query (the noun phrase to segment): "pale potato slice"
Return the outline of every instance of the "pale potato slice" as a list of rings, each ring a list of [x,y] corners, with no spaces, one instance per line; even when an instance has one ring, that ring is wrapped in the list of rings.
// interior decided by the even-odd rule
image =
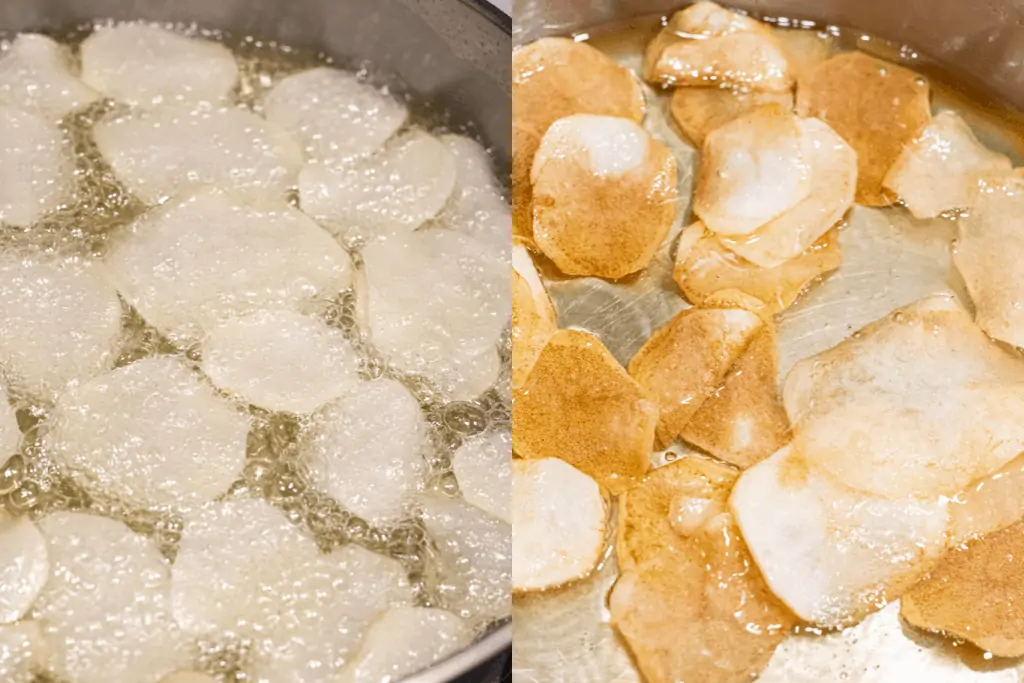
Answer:
[[[514,448],[517,455],[527,458],[560,458],[594,478],[602,486],[616,495],[634,485],[648,470],[658,416],[658,404],[622,367],[594,335],[574,330],[561,330],[554,334],[539,356],[532,372],[517,397],[512,419]]]
[[[0,224],[19,227],[29,227],[45,215],[59,209],[74,198],[74,167],[73,152],[62,131],[53,123],[41,116],[5,105],[0,105]]]
[[[463,496],[468,502],[505,521],[511,523],[512,444],[511,433],[507,429],[493,431],[467,439],[452,457],[452,468]]]
[[[14,622],[24,617],[49,578],[50,566],[46,542],[36,525],[26,517],[6,518],[0,515],[0,624]]]
[[[976,323],[992,337],[1016,346],[1024,346],[1024,314],[1019,303],[1024,293],[1024,273],[1017,255],[1024,244],[1024,237],[1018,228],[1018,221],[1024,206],[1024,178],[1015,174],[990,177],[982,181],[972,202],[973,206],[969,214],[958,221],[959,237],[953,251],[953,261],[964,280],[974,305]]]
[[[235,107],[212,107],[186,104],[161,106],[149,111],[136,111],[120,117],[104,119],[93,127],[93,135],[99,150],[125,187],[147,205],[160,204],[170,197],[191,192],[208,185],[234,190],[254,202],[283,200],[287,191],[296,185],[303,160],[301,148],[285,131],[247,110]]]
[[[793,93],[787,92],[778,93],[770,92],[735,90],[717,87],[685,87],[674,90],[670,105],[670,110],[673,120],[694,145],[701,146],[708,134],[755,108],[764,105],[775,104],[787,110],[792,110],[794,103]]]
[[[801,254],[774,268],[763,268],[735,254],[723,245],[722,240],[706,229],[702,223],[697,222],[683,232],[678,244],[673,274],[676,282],[688,300],[695,305],[705,305],[709,298],[719,292],[730,290],[738,290],[753,297],[762,303],[767,314],[779,313],[789,307],[814,280],[838,268],[842,261],[838,230],[832,229]]]
[[[774,594],[800,618],[820,627],[837,628],[853,624],[900,594],[922,576],[946,548],[948,519],[947,499],[886,498],[857,491],[808,463],[803,454],[788,446],[742,473],[730,497],[730,507],[749,550]]]
[[[37,673],[46,668],[47,652],[40,623],[36,621],[23,620],[12,624],[0,624],[0,679],[7,683],[32,683],[37,680]]]
[[[19,451],[22,438],[15,411],[10,405],[7,392],[0,388],[0,460]]]
[[[857,153],[858,167],[856,202],[868,206],[887,206],[895,201],[895,194],[882,188],[883,180],[906,146],[916,139],[931,119],[928,82],[913,71],[859,52],[848,52],[833,57],[822,63],[802,80],[797,92],[797,111],[802,116],[818,118],[830,125]]]
[[[512,464],[513,563],[512,568],[513,591],[523,593],[552,589],[583,578],[592,572],[602,558],[606,543],[608,516],[607,503],[596,481],[557,457],[536,460],[515,460]]]
[[[644,79],[659,86],[702,86],[737,87],[774,92],[787,92],[793,87],[793,79],[785,55],[766,26],[750,18],[728,10],[712,2],[702,1],[674,14],[659,34],[647,47],[644,56]]]
[[[350,284],[352,267],[348,255],[336,241],[304,214],[282,203],[260,209],[224,191],[204,190],[195,195],[171,201],[144,214],[113,240],[105,261],[122,295],[145,319],[181,348],[198,343],[207,331],[225,320],[258,310],[281,308],[299,311],[317,301],[329,301]]]
[[[791,73],[797,85],[818,66],[838,51],[837,41],[831,34],[811,29],[776,26],[771,26],[771,33],[785,56]]]
[[[377,151],[405,124],[408,114],[406,107],[385,90],[378,89],[354,73],[335,68],[319,67],[287,76],[276,83],[263,100],[263,115],[290,133],[302,144],[308,162],[334,166]]]
[[[648,264],[667,235],[678,209],[677,172],[675,158],[664,144],[652,138],[642,127],[628,119],[580,114],[563,118],[552,125],[544,136],[536,153],[531,174],[533,210],[533,236],[539,248],[566,274],[616,279],[644,269]]]
[[[81,44],[82,78],[90,86],[110,98],[130,105],[157,106],[175,103],[223,103],[238,81],[238,69],[232,52],[223,45],[203,39],[181,35],[155,25],[139,23],[122,23],[107,27],[99,27]]]
[[[351,238],[364,238],[396,231],[411,231],[438,215],[446,205],[455,188],[456,166],[455,158],[438,139],[424,131],[416,129],[396,138],[372,156],[335,168],[319,165],[306,165],[299,176],[300,205],[303,210],[338,236]]]
[[[1010,172],[1012,163],[1006,156],[989,150],[980,143],[966,122],[957,114],[951,111],[944,111],[933,118],[916,139],[906,146],[885,177],[883,186],[897,194],[902,201],[915,217],[924,219],[937,217],[944,212],[960,208],[969,208],[978,190],[978,183],[984,176]]]
[[[464,135],[445,134],[440,137],[442,143],[452,155],[456,163],[456,180],[453,194],[439,219],[442,224],[451,229],[462,232],[507,254],[511,241],[511,211],[504,193],[492,169],[493,161],[487,150],[478,142]]]
[[[160,680],[160,683],[217,683],[217,679],[209,674],[193,671],[179,671],[171,674]]]
[[[202,346],[202,368],[219,389],[242,397],[247,402],[272,411],[286,411],[299,414],[311,413],[321,406],[353,389],[358,381],[358,356],[340,330],[329,327],[319,320],[288,310],[262,310],[248,315],[227,320],[211,329]]]
[[[800,204],[809,194],[813,186],[811,165],[800,121],[796,116],[775,105],[765,105],[757,108],[712,132],[704,141],[701,168],[695,191],[693,208],[709,230],[720,235],[747,235]]]
[[[959,544],[1007,527],[1024,518],[1024,496],[1020,495],[1024,487],[1024,455],[1021,455],[993,473],[972,483],[950,501],[951,527],[952,544]]]
[[[52,121],[63,119],[69,114],[90,104],[99,98],[99,94],[80,80],[74,71],[70,52],[51,38],[40,34],[24,33],[17,36],[0,58],[0,104],[13,106],[39,115]]]
[[[724,246],[749,261],[766,268],[775,268],[798,256],[810,247],[831,228],[840,221],[853,204],[857,175],[857,155],[828,125],[817,119],[804,119],[799,122],[806,159],[810,163],[811,183],[810,194],[798,204],[748,235],[724,235],[720,237]]]
[[[523,387],[539,355],[549,339],[557,331],[557,316],[550,298],[531,258],[525,247],[515,244],[512,248],[512,389],[517,390]]]
[[[905,620],[919,628],[967,640],[998,657],[1019,657],[1024,655],[1024,623],[1020,618],[1018,605],[1023,601],[1020,563],[1019,559],[1024,551],[1024,522],[1018,522],[1006,528],[949,551],[927,577],[902,596],[900,614]]]
[[[721,386],[730,368],[734,365],[756,334],[764,328],[764,322],[753,312],[737,309],[686,309],[654,333],[630,361],[629,372],[639,385],[651,394],[660,406],[660,417],[656,433],[658,443],[664,447],[677,437],[706,400]]]
[[[48,581],[33,606],[32,617],[42,625],[42,635],[47,657],[46,674],[68,683],[154,683],[169,673],[188,667],[191,659],[189,642],[177,625],[170,609],[170,566],[149,538],[134,533],[123,523],[90,514],[71,512],[58,512],[40,519],[39,528],[46,540],[52,571]]]
[[[797,363],[788,375],[784,390],[784,404],[793,424],[794,446],[812,462],[851,488],[900,500],[913,496],[928,499],[937,496],[952,496],[969,484],[1003,466],[1024,451],[1024,362],[990,341],[952,296],[934,296],[910,305],[869,326],[835,348]]]

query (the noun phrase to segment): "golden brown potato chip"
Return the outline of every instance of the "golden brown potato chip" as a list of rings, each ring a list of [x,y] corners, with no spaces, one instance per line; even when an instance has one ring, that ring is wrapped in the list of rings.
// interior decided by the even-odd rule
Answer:
[[[674,157],[665,145],[655,140],[641,127],[628,119],[587,115],[574,115],[559,120],[548,129],[536,153],[531,176],[533,197],[533,234],[538,246],[564,274],[618,279],[646,268],[669,231],[678,209],[677,171]]]
[[[819,65],[837,52],[836,40],[832,36],[812,30],[772,27],[771,33],[782,50],[787,60],[791,74],[798,83]]]
[[[1024,521],[1011,526],[948,552],[926,578],[904,594],[901,603],[901,616],[909,623],[924,630],[939,632],[967,640],[999,657],[1019,657],[1024,655],[1024,528]]]
[[[849,52],[831,58],[821,64],[800,83],[797,92],[797,111],[801,116],[816,117],[826,122],[853,147],[858,157],[857,203],[868,206],[886,206],[896,201],[895,193],[882,188],[883,180],[906,146],[918,136],[931,119],[928,82],[913,71],[859,52]]]
[[[785,55],[766,26],[755,20],[725,9],[714,3],[704,0],[674,14],[667,24],[648,46],[644,56],[644,78],[650,82],[662,86],[705,86],[734,87],[773,92],[788,92],[794,84]]]
[[[512,252],[512,370],[511,381],[513,390],[518,391],[524,384],[537,358],[544,346],[557,329],[557,319],[555,310],[529,254],[523,245],[514,244]]]
[[[707,305],[708,298],[720,291],[739,290],[763,302],[768,316],[791,306],[810,282],[821,276],[835,270],[841,265],[842,257],[837,229],[831,230],[800,255],[774,268],[763,268],[744,259],[723,246],[721,241],[698,222],[686,229],[680,237],[675,262],[674,279],[689,301],[696,305]]]
[[[792,110],[794,105],[793,94],[788,92],[778,93],[753,91],[747,92],[721,88],[707,88],[688,87],[675,90],[672,96],[670,107],[671,114],[675,123],[694,145],[698,146],[702,145],[707,135],[714,130],[746,113],[755,107],[767,104],[776,104],[787,110]]]
[[[530,173],[535,153],[540,143],[541,136],[527,127],[513,123],[512,211],[513,217],[513,236],[517,237],[530,249],[534,251],[538,250],[533,238],[531,201],[532,203],[532,187],[530,181]]]
[[[973,483],[954,497],[950,504],[951,531],[952,543],[957,544],[1002,529],[1024,518],[1024,455],[1021,455],[995,472]]]
[[[627,373],[594,335],[574,330],[560,330],[554,334],[540,354],[524,386],[517,396],[513,416],[513,445],[516,455],[527,458],[558,457],[591,476],[601,485],[616,495],[634,485],[649,469],[658,410],[655,402]]]

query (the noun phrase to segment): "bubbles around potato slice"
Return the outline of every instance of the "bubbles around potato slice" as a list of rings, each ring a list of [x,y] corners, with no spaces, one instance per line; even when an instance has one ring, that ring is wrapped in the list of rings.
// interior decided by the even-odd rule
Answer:
[[[643,71],[645,80],[662,87],[683,86],[743,87],[748,89],[775,92],[786,92],[792,88],[793,80],[785,55],[767,28],[758,21],[723,8],[712,2],[699,2],[672,15],[665,26],[645,50]]]
[[[43,439],[45,449],[71,470],[89,490],[139,508],[188,509],[223,494],[242,471],[249,423],[237,408],[220,397],[180,360],[166,356],[148,357],[68,390],[59,397]]]
[[[762,303],[766,314],[778,313],[793,304],[810,283],[840,266],[842,259],[838,230],[832,229],[801,254],[774,268],[763,268],[742,258],[726,248],[720,240],[698,222],[686,229],[679,240],[673,274],[676,282],[688,300],[695,305],[701,306],[719,291],[738,290],[753,297]]]
[[[858,167],[856,202],[866,206],[887,206],[895,200],[895,194],[882,188],[883,180],[906,146],[918,137],[931,118],[928,82],[913,71],[859,52],[847,52],[831,58],[821,64],[801,81],[797,94],[797,110],[800,116],[820,118],[839,134],[857,153]]]
[[[793,208],[809,196],[812,186],[811,168],[799,119],[776,105],[766,105],[757,108],[710,133],[704,142],[701,167],[694,196],[694,210],[709,230],[720,235],[747,235]]]
[[[15,395],[27,395],[50,401],[68,385],[85,381],[109,369],[116,356],[121,332],[122,306],[108,273],[102,265],[72,258],[64,259],[11,253],[0,256],[0,363],[7,385]]]
[[[170,612],[170,581],[168,565],[150,540],[133,532],[122,523],[90,514],[71,512],[57,512],[41,519],[38,526],[46,539],[53,571],[49,580],[33,607],[32,616],[43,625],[43,638],[49,654],[47,673],[69,683],[108,683],[113,680],[125,683],[155,683],[168,673],[187,667],[190,659],[187,641],[178,628]]]
[[[72,67],[71,53],[51,38],[40,34],[18,34],[7,50],[0,54],[0,104],[13,106],[24,111],[32,112],[52,121],[63,119],[69,114],[97,100],[99,94],[79,80]]]
[[[125,299],[151,324],[181,347],[199,342],[205,331],[228,319],[260,309],[301,309],[316,301],[328,301],[351,283],[351,261],[341,246],[304,214],[283,204],[257,208],[228,193],[206,190],[150,210],[114,239],[105,262]]]
[[[698,147],[702,145],[708,134],[759,106],[771,104],[777,104],[785,110],[792,110],[794,103],[792,92],[776,93],[753,91],[743,91],[712,87],[703,88],[693,87],[683,87],[673,92],[670,104],[670,111],[673,120],[687,138]]]
[[[622,118],[574,115],[557,121],[544,136],[536,153],[531,176],[533,199],[533,234],[537,245],[563,272],[570,275],[620,278],[646,268],[667,235],[678,209],[677,171],[675,159],[665,145],[655,140],[639,125]]]
[[[8,518],[0,515],[0,624],[14,622],[24,617],[49,577],[50,566],[45,539],[32,521],[24,517]]]
[[[452,467],[463,496],[468,502],[504,521],[511,523],[511,481],[512,439],[508,430],[497,430],[466,439],[452,457]]]
[[[7,683],[32,683],[37,680],[37,672],[46,668],[47,655],[40,622],[23,620],[12,624],[0,624],[0,679]]]
[[[98,28],[81,44],[82,78],[88,85],[112,99],[133,106],[153,107],[159,105],[206,102],[216,104],[224,102],[238,81],[238,70],[233,54],[223,45],[196,37],[187,37],[154,25],[139,23],[122,23]]]
[[[748,235],[722,235],[720,239],[725,247],[749,261],[766,268],[779,267],[807,250],[823,235],[840,221],[853,204],[857,173],[857,160],[855,152],[826,124],[816,119],[804,119],[799,122],[804,150],[811,169],[811,190],[809,195],[795,206]]]
[[[649,469],[655,429],[658,421],[658,406],[654,399],[625,371],[597,338],[588,333],[572,330],[561,330],[553,335],[540,354],[532,372],[517,397],[512,419],[514,448],[517,455],[527,458],[560,458],[594,478],[598,483],[616,495],[634,485]]]
[[[286,310],[263,310],[242,317],[231,319],[211,329],[203,344],[202,369],[220,389],[237,394],[250,403],[272,411],[285,411],[300,414],[309,413],[352,389],[358,380],[358,357],[339,330],[329,327],[317,319]]]
[[[200,105],[167,105],[148,111],[137,111],[119,117],[104,119],[94,126],[93,135],[99,150],[125,187],[147,205],[160,204],[168,198],[194,191],[203,186],[210,185],[232,190],[255,202],[283,200],[287,191],[296,185],[303,159],[300,147],[286,132],[251,112],[237,107],[218,108]]]
[[[404,125],[408,114],[405,106],[387,92],[374,87],[355,74],[335,68],[319,67],[287,76],[277,82],[263,100],[264,117],[285,129],[301,142],[308,162],[334,166],[377,151]]]
[[[58,209],[74,197],[74,165],[70,147],[60,129],[54,124],[38,115],[22,111],[10,106],[0,105],[0,224],[18,227],[29,227],[46,214]]]
[[[337,168],[309,165],[303,168],[299,178],[300,205],[303,210],[338,236],[349,239],[365,238],[397,231],[411,231],[438,215],[446,205],[455,188],[456,164],[454,157],[436,137],[417,129],[396,138],[374,155]]]
[[[518,593],[534,592],[555,588],[583,578],[590,574],[600,562],[606,546],[608,506],[597,482],[559,458],[545,458],[537,460],[516,459],[512,464],[513,561],[512,570],[513,590]]]
[[[401,519],[413,497],[422,487],[427,467],[422,455],[426,444],[426,428],[419,405],[405,387],[392,379],[381,379],[371,382],[360,382],[346,395],[325,407],[313,417],[304,441],[303,451],[310,468],[312,481],[344,507],[372,524],[388,524]]]

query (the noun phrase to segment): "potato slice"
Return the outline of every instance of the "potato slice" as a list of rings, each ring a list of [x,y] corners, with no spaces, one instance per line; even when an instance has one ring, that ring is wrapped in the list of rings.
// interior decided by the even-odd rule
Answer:
[[[23,620],[10,624],[0,624],[0,679],[7,683],[32,683],[38,680],[37,673],[46,669],[48,654],[42,632],[42,626],[38,621]]]
[[[40,34],[24,33],[18,35],[0,57],[0,103],[37,114],[52,121],[63,119],[69,114],[92,103],[100,97],[99,93],[83,83],[74,72],[70,51],[49,37]]]
[[[660,406],[660,417],[656,432],[658,444],[665,446],[678,436],[701,406],[721,386],[726,375],[756,334],[764,328],[764,322],[754,313],[738,309],[688,309],[680,313],[667,324],[654,333],[629,363],[629,374],[657,400]]]
[[[967,640],[998,657],[1019,657],[1024,655],[1024,621],[1021,617],[1020,606],[1024,600],[1024,566],[1020,563],[1024,552],[1024,522],[1018,522],[1006,528],[949,551],[927,577],[902,596],[900,615],[913,626]]]
[[[466,439],[451,458],[452,470],[456,477],[462,495],[469,502],[501,520],[511,523],[512,438],[508,429],[497,429],[485,434],[480,434]]]
[[[868,206],[886,206],[896,201],[895,193],[883,189],[883,180],[906,146],[919,136],[931,119],[928,82],[913,71],[859,52],[849,52],[831,58],[820,65],[801,82],[797,94],[797,111],[802,116],[819,118],[830,125],[857,153],[858,163],[857,203]]]
[[[676,282],[688,300],[697,305],[703,305],[716,293],[728,290],[737,290],[749,295],[763,303],[765,313],[770,315],[788,308],[815,279],[835,270],[841,265],[842,257],[838,231],[833,229],[798,256],[774,268],[763,268],[738,256],[724,246],[721,240],[697,222],[685,230],[679,240],[673,274]]]
[[[606,544],[608,516],[607,503],[596,481],[557,457],[535,460],[516,459],[512,464],[513,563],[512,568],[513,590],[517,593],[541,591],[558,587],[585,577],[593,571],[602,558]]]
[[[644,78],[650,82],[662,86],[699,86],[742,87],[754,90],[785,92],[792,88],[793,80],[785,55],[765,25],[746,16],[727,10],[712,2],[703,1],[675,13],[659,34],[647,47],[644,57]]]
[[[550,340],[541,353],[525,385],[517,397],[513,417],[513,441],[516,454],[528,458],[558,457],[591,476],[615,495],[634,485],[649,469],[658,409],[657,404],[627,373],[594,335],[574,330],[559,330]]]
[[[539,146],[542,135],[514,120],[512,136],[513,162],[511,179],[512,187],[513,236],[529,249],[539,251],[533,238],[532,219],[532,187],[530,176],[534,157]]]
[[[59,209],[74,198],[74,161],[73,152],[60,127],[39,115],[23,111],[7,105],[0,105],[0,224],[19,227],[29,227],[45,215]]]
[[[675,158],[664,144],[655,140],[638,124],[623,118],[574,115],[560,120],[550,127],[537,150],[531,174],[533,198],[533,236],[539,248],[566,274],[616,279],[644,269],[648,264],[667,235],[678,209],[677,172]]]
[[[838,50],[837,41],[831,34],[814,30],[776,26],[771,26],[771,33],[782,50],[794,79],[798,84],[809,74]]]
[[[179,671],[171,674],[160,680],[160,683],[217,683],[217,679],[208,674],[194,671]]]
[[[694,212],[701,218],[708,229],[720,235],[747,235],[801,203],[812,190],[812,171],[799,118],[774,104],[759,107],[715,130],[705,139],[701,166],[694,197]]]
[[[788,92],[778,93],[754,91],[743,91],[712,87],[708,88],[685,87],[675,90],[671,98],[670,110],[673,120],[694,145],[700,146],[711,132],[762,105],[775,104],[791,111],[795,103],[793,94]]]
[[[952,523],[951,536],[953,544],[958,544],[1007,527],[1024,518],[1024,463],[1024,454],[991,474],[974,482],[950,501],[950,511]]]
[[[1019,305],[1024,295],[1024,273],[1018,255],[1024,246],[1024,236],[1018,228],[1018,222],[1024,207],[1024,179],[1016,174],[984,178],[972,202],[973,206],[969,214],[958,221],[959,238],[953,251],[953,261],[964,280],[974,305],[976,323],[992,337],[1016,346],[1024,346],[1024,312]]]
[[[552,302],[546,291],[530,255],[523,246],[513,245],[512,252],[512,387],[516,391],[524,385],[538,357],[544,346],[557,329],[557,318]]]
[[[1007,156],[989,150],[980,143],[966,122],[956,112],[944,111],[933,118],[917,138],[907,145],[885,177],[883,186],[897,194],[915,217],[925,219],[937,217],[943,212],[959,208],[969,208],[978,190],[978,182],[987,175],[1009,173],[1012,167]]]
[[[39,530],[32,521],[24,517],[9,518],[0,512],[0,624],[17,621],[25,615],[49,578],[50,566],[46,542]]]
[[[778,267],[801,254],[838,222],[853,204],[857,173],[857,154],[828,125],[817,119],[804,119],[799,122],[805,154],[811,169],[811,193],[795,206],[748,235],[722,235],[721,239],[724,246],[748,260],[765,268]]]

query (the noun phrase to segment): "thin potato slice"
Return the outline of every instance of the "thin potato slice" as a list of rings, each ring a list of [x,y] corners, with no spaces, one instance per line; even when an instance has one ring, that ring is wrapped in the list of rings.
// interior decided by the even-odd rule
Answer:
[[[849,52],[831,58],[820,65],[801,82],[797,94],[797,111],[801,116],[816,117],[828,123],[858,153],[857,203],[868,206],[887,206],[895,201],[895,194],[882,188],[883,180],[906,146],[918,137],[931,118],[928,82],[913,71],[859,52]]]
[[[828,34],[812,30],[785,28],[773,26],[772,31],[773,36],[785,55],[788,65],[794,79],[798,84],[819,65],[837,52],[838,48],[835,38]]]
[[[977,192],[979,181],[988,174],[1009,173],[1012,167],[1007,156],[989,150],[980,143],[966,122],[957,113],[946,111],[937,115],[916,139],[906,147],[885,177],[883,185],[897,194],[915,217],[925,219],[937,217],[944,212],[959,208],[969,208]]]
[[[1024,463],[1023,454],[995,472],[974,482],[955,497],[950,504],[951,526],[951,536],[953,543],[958,544],[1007,527],[1024,518]]]
[[[709,133],[762,105],[776,104],[790,111],[794,105],[794,97],[790,92],[778,93],[751,91],[743,91],[719,88],[678,88],[672,95],[670,110],[673,120],[694,145],[701,146]]]
[[[817,119],[804,119],[799,122],[805,154],[811,169],[811,193],[794,207],[747,236],[722,235],[721,239],[724,246],[746,259],[765,268],[778,267],[801,254],[838,222],[853,204],[857,175],[857,154],[828,125]]]
[[[911,624],[924,630],[940,632],[967,640],[998,657],[1019,657],[1024,655],[1024,578],[1024,521],[1013,525],[949,552],[927,577],[904,595],[901,601],[901,616]]]
[[[532,218],[532,188],[530,177],[533,161],[542,136],[528,127],[514,121],[512,137],[513,158],[512,177],[512,196],[513,236],[529,249],[540,251],[533,239]]]
[[[747,17],[725,9],[712,2],[699,2],[674,14],[668,23],[646,49],[644,57],[644,78],[650,82],[662,86],[701,86],[739,87],[774,92],[787,92],[792,88],[793,80],[785,55],[765,25]]]
[[[664,144],[655,140],[638,124],[623,118],[574,115],[554,123],[543,137],[530,175],[533,188],[533,234],[538,247],[566,274],[616,279],[644,269],[651,260],[668,233],[677,211],[677,171],[675,159]]]
[[[596,482],[588,476],[560,459],[547,458],[538,460],[514,460],[512,472],[513,498],[513,563],[512,568],[513,590],[518,593],[541,591],[557,587],[587,576],[599,563],[605,547],[607,531],[607,503]]]
[[[775,105],[766,105],[755,109],[712,132],[704,142],[701,168],[694,196],[694,211],[711,231],[721,235],[749,235],[762,226],[800,204],[812,190],[811,167],[805,148],[803,130],[796,116]]]
[[[0,104],[14,106],[24,111],[35,113],[54,121],[65,118],[69,114],[96,101],[101,95],[80,80],[74,70],[70,50],[45,35],[30,33],[23,33],[18,35],[0,57]]]
[[[524,385],[538,357],[544,346],[557,329],[556,313],[527,249],[520,245],[514,245],[512,249],[512,388],[517,391]]]
[[[657,405],[644,389],[634,381],[594,335],[574,330],[559,330],[550,340],[541,353],[525,385],[517,397],[513,418],[513,446],[517,455],[528,458],[558,457],[591,476],[615,495],[635,484],[648,471],[658,413]]]
[[[35,524],[26,517],[7,518],[0,512],[0,624],[14,622],[24,617],[49,578],[50,566],[46,541]]]

